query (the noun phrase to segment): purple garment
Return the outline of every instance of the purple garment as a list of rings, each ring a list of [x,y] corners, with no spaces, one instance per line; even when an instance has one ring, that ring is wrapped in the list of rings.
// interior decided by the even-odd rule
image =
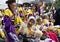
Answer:
[[[48,41],[51,42],[52,42],[52,40]]]
[[[10,17],[6,15],[4,17],[3,23],[4,21],[4,23],[8,21],[11,22]]]
[[[12,38],[13,35],[11,37],[10,33],[14,34],[15,35],[17,36],[15,31],[15,27],[11,24],[11,21],[9,16],[5,16],[4,19],[5,27],[6,37],[8,41],[9,42],[15,42],[13,36]]]
[[[10,33],[16,34],[14,27],[14,26],[11,25],[10,27],[5,27],[5,30],[7,34],[7,36],[6,36],[8,40],[8,42],[14,42],[14,40],[9,33],[12,32]]]

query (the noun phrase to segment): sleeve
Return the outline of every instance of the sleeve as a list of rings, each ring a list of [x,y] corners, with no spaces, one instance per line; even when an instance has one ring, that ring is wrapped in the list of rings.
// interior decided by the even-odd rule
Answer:
[[[6,15],[10,17],[13,15],[11,11],[8,9],[7,8],[4,12],[4,15]]]
[[[10,11],[6,10],[4,11],[4,15],[5,15],[9,16],[9,12]]]

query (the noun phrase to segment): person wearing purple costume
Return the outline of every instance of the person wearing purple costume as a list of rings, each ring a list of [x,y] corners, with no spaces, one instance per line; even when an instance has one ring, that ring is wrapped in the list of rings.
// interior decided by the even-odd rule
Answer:
[[[11,23],[10,17],[8,16],[4,16],[4,20],[3,21],[5,26],[4,31],[5,29],[5,33],[7,40],[7,42],[19,42],[19,40],[15,31],[15,29],[13,25]]]

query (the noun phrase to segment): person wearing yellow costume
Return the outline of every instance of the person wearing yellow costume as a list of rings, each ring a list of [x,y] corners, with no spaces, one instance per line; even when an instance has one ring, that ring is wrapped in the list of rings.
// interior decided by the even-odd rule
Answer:
[[[26,33],[28,37],[31,37],[33,35],[32,26],[35,24],[35,21],[34,20],[30,20],[31,18],[29,19],[27,24],[23,24],[20,29],[21,30],[21,33],[25,34]],[[30,21],[32,21],[30,22]],[[31,22],[32,22],[32,23]]]
[[[22,25],[23,23],[23,22],[21,18],[20,17],[19,15],[15,20],[14,23],[15,26],[19,25],[17,24]],[[18,36],[20,32],[19,28],[20,28],[21,27],[16,28],[16,32]]]
[[[30,17],[29,18],[30,21],[28,22],[31,22],[32,27],[31,28],[32,33],[33,31],[34,36],[36,36],[40,37],[44,34],[34,25],[36,22],[36,21],[35,17],[32,16]],[[33,21],[34,19],[35,23],[31,21]],[[35,35],[36,34],[38,35]]]
[[[33,16],[29,17],[29,22],[28,22],[28,30],[27,31],[28,36],[33,36],[33,37],[37,37],[35,39],[32,39],[32,41],[39,41],[40,42],[40,37],[42,37],[43,33],[40,30],[36,28],[35,23],[36,23],[36,21],[35,18]],[[30,27],[30,28],[29,28]],[[34,36],[33,35],[34,35]],[[31,40],[31,39],[30,40]],[[37,39],[37,40],[36,40]]]
[[[22,10],[22,15],[27,15],[28,16],[34,13],[32,11],[31,9],[27,10],[23,9],[23,7],[19,7],[21,8],[18,8],[18,14],[19,12],[19,15]]]
[[[14,21],[14,25],[15,25],[19,24],[17,23],[22,24],[22,18],[21,20],[20,16],[17,16],[15,20]],[[7,16],[11,17],[13,16],[13,13],[8,9],[5,10],[5,15],[9,15]],[[16,31],[18,35],[19,30],[16,30]]]
[[[20,15],[20,11],[23,11],[23,8],[21,7],[18,8],[18,12]]]
[[[27,24],[23,24],[20,29],[23,34],[25,34],[25,32],[28,36],[32,36],[33,35],[32,28],[32,27],[35,23],[36,22],[32,19],[33,20],[29,20],[31,19],[30,17]],[[32,22],[32,23],[31,24],[31,22]]]
[[[44,28],[39,28],[42,26],[43,22],[42,18],[39,18],[35,21],[37,21],[36,27],[39,29],[43,29]]]
[[[19,6],[18,11],[23,11],[23,9],[24,8],[20,7]]]
[[[8,9],[5,10],[5,15],[9,15],[7,16],[11,17],[13,16],[13,13]],[[19,22],[21,24],[22,24],[22,20],[19,15],[18,17],[17,15],[17,19],[16,17],[14,24],[15,22],[15,24]]]
[[[10,17],[12,22],[13,19],[14,21],[13,22],[16,27],[19,22],[20,26],[22,24],[22,20],[17,11],[16,6],[16,2],[13,0],[12,0],[12,4],[11,2],[7,3],[8,4],[8,8],[4,11],[4,15],[6,15]],[[16,28],[16,33],[18,34],[19,29],[18,31]]]
[[[22,15],[26,15],[26,10],[23,9],[23,7],[19,7],[18,10],[19,15],[21,10],[22,11]]]
[[[43,24],[48,24],[49,26],[49,19],[48,15],[45,15],[44,18],[43,22],[45,23]]]
[[[26,33],[28,37],[32,37],[33,35],[37,34],[38,37],[41,37],[43,33],[40,31],[38,30],[40,29],[35,28],[35,24],[34,26],[35,22],[36,22],[34,17],[33,16],[29,17],[28,22],[26,28],[24,24],[23,27],[20,29],[23,31],[21,31],[24,35]],[[35,29],[36,29],[36,30],[35,31]]]

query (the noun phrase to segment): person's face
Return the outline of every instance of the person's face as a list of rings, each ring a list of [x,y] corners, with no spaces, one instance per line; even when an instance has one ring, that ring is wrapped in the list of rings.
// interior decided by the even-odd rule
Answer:
[[[49,19],[49,16],[46,16],[46,19]]]
[[[15,9],[16,7],[16,3],[15,2],[11,4],[10,3],[10,8]]]
[[[34,10],[37,8],[34,6],[31,8]]]
[[[34,20],[30,20],[29,23],[32,27],[35,23],[35,21]]]
[[[38,21],[38,24],[41,25],[42,23],[42,19],[41,17]]]

